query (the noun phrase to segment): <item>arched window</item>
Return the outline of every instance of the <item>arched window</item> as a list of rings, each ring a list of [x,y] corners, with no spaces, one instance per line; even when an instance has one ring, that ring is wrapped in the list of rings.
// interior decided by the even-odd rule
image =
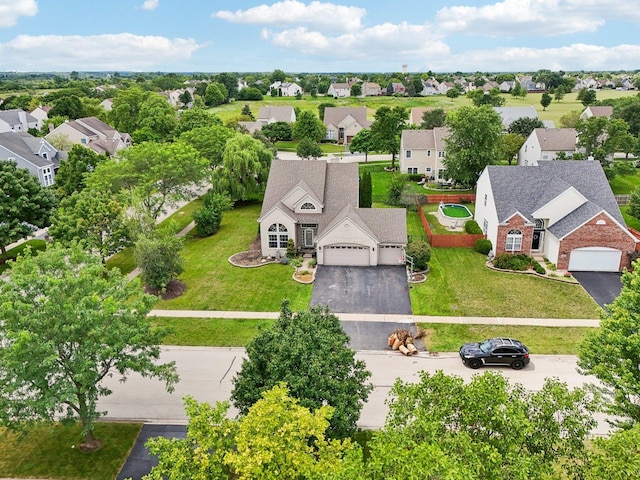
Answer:
[[[535,227],[533,228],[541,230],[544,229],[544,220],[540,219],[535,219]]]
[[[505,250],[509,252],[521,251],[522,247],[522,232],[518,229],[512,229],[507,233]]]
[[[313,204],[309,202],[306,202],[302,204],[300,208],[302,210],[314,210],[317,208]]]
[[[287,228],[283,225],[278,223],[279,224],[272,224],[268,229],[268,242],[270,248],[286,248],[288,240],[288,232]]]

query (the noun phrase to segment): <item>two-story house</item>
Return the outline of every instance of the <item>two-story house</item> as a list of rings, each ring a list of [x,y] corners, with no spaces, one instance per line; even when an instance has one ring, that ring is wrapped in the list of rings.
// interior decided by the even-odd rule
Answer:
[[[445,154],[445,142],[448,135],[448,130],[444,127],[438,127],[430,130],[403,130],[401,136],[399,165],[401,173],[416,174],[421,174],[431,181],[446,181],[445,174],[446,168],[444,164]]]
[[[561,155],[566,159],[571,158],[576,151],[577,135],[576,129],[570,128],[563,128],[559,129],[551,128],[535,128],[521,147],[518,154],[518,165],[535,166],[538,162],[556,160]]]
[[[372,122],[367,119],[367,111],[366,107],[325,107],[323,122],[326,128],[326,140],[336,140],[338,144],[349,144],[354,136],[362,130],[370,128]]]
[[[27,169],[33,176],[37,178],[43,187],[51,186],[54,182],[55,172],[58,169],[60,160],[58,151],[43,138],[35,137],[26,132],[5,132],[0,134],[0,161],[14,161],[19,168]]]
[[[46,135],[45,138],[50,139],[59,136],[66,136],[72,144],[80,144],[85,146],[100,154],[114,155],[118,150],[129,147],[132,143],[130,135],[126,133],[119,132],[109,125],[95,117],[87,117],[63,123]]]

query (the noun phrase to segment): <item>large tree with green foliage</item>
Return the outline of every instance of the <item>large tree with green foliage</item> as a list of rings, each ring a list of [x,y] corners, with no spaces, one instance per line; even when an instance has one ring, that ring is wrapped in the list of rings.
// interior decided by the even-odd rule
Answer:
[[[596,91],[586,88],[582,88],[578,93],[577,98],[583,105],[585,107],[595,104],[597,97]]]
[[[460,377],[439,372],[432,374],[422,371],[418,383],[397,380],[391,392],[388,414],[384,429],[374,433],[374,438],[369,442],[370,456],[368,464],[372,478],[409,479],[412,472],[419,471],[422,478],[579,478],[587,456],[585,441],[596,422],[593,418],[593,399],[584,389],[569,390],[567,386],[556,379],[547,379],[539,391],[529,392],[520,384],[513,385],[499,373],[492,372],[476,375],[467,383]]]
[[[446,156],[444,160],[448,176],[458,183],[468,187],[474,186],[482,170],[488,165],[496,163],[499,154],[500,138],[502,127],[502,123],[500,115],[494,111],[492,107],[486,105],[478,107],[463,106],[448,115],[447,120],[447,126],[450,132],[446,140]]]
[[[14,161],[2,160],[0,165],[0,250],[2,259],[6,256],[6,246],[29,235],[38,228],[50,226],[50,218],[56,203],[54,193],[49,189],[41,186],[37,178],[31,175],[27,169],[18,168]]]
[[[474,106],[488,105],[496,107],[503,106],[506,102],[506,98],[503,96],[498,88],[494,88],[487,92],[481,89],[472,90],[467,93],[467,97],[471,99]]]
[[[178,379],[174,363],[158,363],[160,352],[158,345],[166,332],[153,327],[147,315],[156,299],[144,294],[138,281],[130,282],[117,268],[106,269],[99,258],[86,252],[78,244],[69,249],[54,245],[35,257],[28,253],[12,264],[10,278],[0,286],[0,336],[2,343],[0,354],[0,419],[6,425],[18,428],[38,420],[53,420],[59,417],[81,421],[85,437],[84,447],[90,451],[101,445],[93,436],[94,425],[102,413],[96,407],[100,398],[112,393],[104,383],[104,379],[113,375],[125,381],[131,371],[163,380],[170,392]]]
[[[178,124],[175,110],[164,97],[155,93],[150,93],[140,106],[140,118],[137,129],[131,133],[133,138],[136,142],[149,141],[163,142],[169,140],[174,132]]]
[[[368,153],[374,149],[374,140],[370,129],[363,129],[355,135],[351,140],[351,142],[349,145],[349,150],[352,152],[365,153],[365,163],[368,162]]]
[[[183,238],[176,236],[172,228],[167,227],[152,230],[148,233],[141,233],[136,240],[134,252],[136,264],[140,269],[142,281],[156,291],[161,291],[175,278],[183,272],[183,261],[180,255],[184,242]]]
[[[446,120],[446,111],[441,108],[433,108],[435,109],[426,110],[422,116],[422,120],[420,126],[423,129],[432,129],[438,127],[444,127]]]
[[[295,140],[302,140],[303,138],[307,138],[315,142],[318,142],[324,139],[326,134],[326,128],[320,119],[316,115],[309,111],[303,111],[298,115],[292,131],[292,135]]]
[[[86,147],[78,144],[74,144],[68,154],[67,158],[60,163],[60,166],[55,178],[55,185],[58,196],[62,198],[67,197],[75,192],[79,192],[85,188],[85,177],[93,172],[99,163],[107,159],[107,155],[101,155]]]
[[[608,437],[594,439],[591,443],[589,467],[585,476],[585,480],[625,480],[635,478],[640,478],[640,456],[638,452],[638,445],[640,445],[640,425],[636,425],[632,428],[627,430],[621,430]]]
[[[629,132],[629,126],[624,120],[617,118],[610,119],[604,117],[591,117],[581,120],[577,126],[578,139],[577,146],[584,147],[587,156],[592,156],[601,161],[611,156],[616,152],[627,148],[630,142],[632,151],[634,141],[633,137]]]
[[[211,182],[215,191],[219,193],[226,193],[232,200],[247,199],[252,195],[259,193],[265,188],[273,155],[271,151],[260,141],[246,134],[238,134],[227,141],[223,154],[223,161],[221,167],[213,170]]]
[[[525,141],[524,137],[515,133],[507,133],[501,135],[499,145],[499,156],[500,162],[506,162],[511,165]]]
[[[220,118],[204,109],[200,108],[191,108],[180,113],[175,131],[175,135],[178,136],[183,133],[198,128],[204,128],[216,126],[222,126],[222,122]]]
[[[374,117],[375,119],[371,126],[371,134],[375,149],[384,152],[389,152],[392,156],[392,162],[391,167],[395,169],[395,160],[400,148],[400,136],[403,128],[408,118],[408,112],[405,108],[398,106],[391,108],[384,105],[377,110]]]
[[[525,117],[520,117],[512,122],[507,129],[508,133],[517,134],[521,136],[526,139],[532,133],[535,128],[544,128],[544,123],[537,118]]]
[[[124,89],[117,90],[113,100],[112,110],[109,113],[109,118],[113,125],[118,131],[123,132],[132,133],[139,128],[139,123],[141,119],[140,112],[143,102],[151,94],[137,85]]]
[[[606,405],[609,413],[623,419],[617,422],[624,426],[640,423],[640,337],[638,331],[640,324],[640,263],[636,261],[632,272],[628,271],[622,274],[622,289],[620,295],[605,309],[600,311],[600,328],[587,332],[579,347],[578,365],[583,373],[595,376],[603,386],[602,390],[606,395],[609,401]]]
[[[349,339],[336,316],[319,306],[295,313],[290,310],[288,301],[283,301],[280,315],[273,326],[261,332],[247,347],[247,357],[233,382],[234,386],[231,397],[235,406],[244,414],[261,398],[262,393],[284,381],[294,398],[299,398],[301,406],[316,410],[327,404],[335,409],[330,421],[329,437],[342,437],[353,433],[362,407],[372,389],[368,380],[371,374],[366,370],[364,362],[354,359],[355,352],[348,346]]]
[[[215,167],[222,164],[224,151],[228,140],[236,136],[237,132],[232,129],[219,124],[214,124],[209,126],[194,127],[194,128],[184,132],[179,136],[179,141],[188,145],[196,149],[200,156],[208,161],[209,167]]]
[[[290,141],[292,138],[292,127],[290,123],[282,121],[278,121],[262,126],[261,131],[271,142],[282,141]]]
[[[306,160],[316,159],[322,156],[323,152],[319,144],[314,141],[308,138],[303,138],[299,143],[296,149],[296,153],[301,159]]]

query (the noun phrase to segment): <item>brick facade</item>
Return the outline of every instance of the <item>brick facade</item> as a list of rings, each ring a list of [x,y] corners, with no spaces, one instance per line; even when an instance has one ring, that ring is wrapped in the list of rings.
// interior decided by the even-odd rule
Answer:
[[[519,215],[514,215],[509,221],[507,225],[499,225],[496,240],[496,245],[494,245],[494,254],[505,253],[507,235],[510,230],[517,229],[521,231],[523,236],[522,241],[522,249],[513,253],[523,253],[529,256],[531,255],[531,247],[532,243],[534,226],[531,224],[527,224],[526,220]]]
[[[558,259],[557,268],[562,270],[568,268],[570,257],[570,252],[574,249],[588,247],[607,247],[616,249],[622,251],[620,270],[625,267],[630,267],[630,258],[627,252],[633,252],[637,246],[634,240],[609,217],[605,214],[601,213],[562,240],[560,244],[560,254]],[[602,221],[605,223],[598,226],[597,221]]]

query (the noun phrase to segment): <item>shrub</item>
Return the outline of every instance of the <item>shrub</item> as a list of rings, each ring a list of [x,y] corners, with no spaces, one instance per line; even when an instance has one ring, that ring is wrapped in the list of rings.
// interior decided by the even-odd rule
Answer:
[[[520,254],[514,255],[507,253],[503,253],[496,255],[493,261],[494,267],[499,269],[521,271],[527,270],[532,264],[532,259],[524,254]]]
[[[476,241],[475,246],[475,250],[480,253],[484,255],[487,255],[492,249],[492,244],[490,240],[483,238],[481,238]]]
[[[192,216],[195,222],[195,230],[198,237],[202,238],[210,236],[216,233],[219,229],[222,218],[222,212],[216,208],[204,206],[202,208],[192,213]]]
[[[286,256],[284,256],[279,259],[280,263],[284,265],[288,265],[290,261],[290,258]]]
[[[312,268],[316,266],[317,262],[316,259],[313,258],[308,261],[308,266]]]
[[[302,260],[298,258],[292,258],[289,263],[292,266],[296,268],[300,267],[302,264]]]
[[[311,274],[311,272],[307,270],[303,270],[297,273],[302,276],[309,275]]]
[[[430,245],[426,242],[422,240],[418,240],[408,244],[406,248],[406,253],[413,258],[414,265],[414,269],[419,270],[425,270],[430,259],[431,255],[431,249]]]
[[[539,262],[535,261],[533,264],[533,268],[536,273],[541,274],[546,274],[546,270],[545,269]]]
[[[478,224],[475,220],[467,220],[469,221],[465,222],[464,229],[466,233],[471,234],[483,234],[482,230]]]
[[[296,257],[297,253],[296,247],[293,239],[289,238],[287,242],[286,253],[287,258],[292,258]]]
[[[422,174],[408,174],[407,177],[409,181],[413,181],[417,182],[421,181],[424,177],[424,175]]]

